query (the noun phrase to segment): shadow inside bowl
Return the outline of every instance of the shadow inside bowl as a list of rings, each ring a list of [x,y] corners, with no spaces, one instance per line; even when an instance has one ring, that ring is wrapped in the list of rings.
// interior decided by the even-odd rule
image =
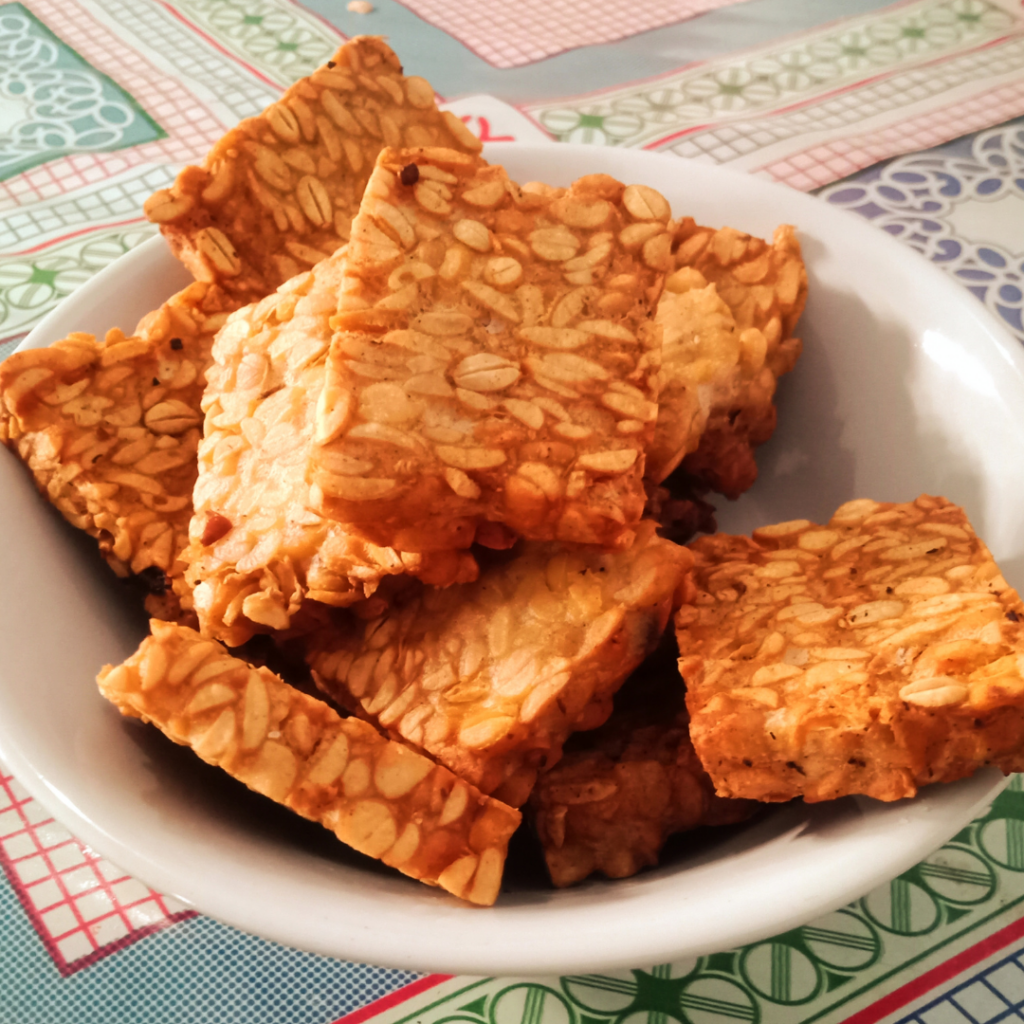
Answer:
[[[824,259],[825,245],[814,238],[802,238],[810,282],[810,297],[799,328],[804,350],[793,372],[781,378],[777,395],[778,425],[773,437],[757,450],[759,473],[755,486],[737,502],[717,500],[719,528],[725,532],[748,533],[758,526],[793,518],[826,523],[839,505],[858,496],[897,502],[911,501],[922,493],[940,494],[964,507],[982,535],[992,509],[991,487],[979,458],[976,441],[968,442],[964,414],[952,400],[958,385],[957,361],[966,358],[953,339],[942,339],[933,331],[920,336],[905,323],[876,311],[856,291],[824,287],[815,280],[815,262]],[[862,347],[834,345],[829,338],[839,323],[843,334],[871,340]],[[1024,578],[1023,553],[1010,563]]]
[[[176,744],[155,729],[134,720],[123,722],[125,737],[137,748],[149,772],[160,782],[144,791],[144,799],[155,810],[165,812],[169,821],[180,821],[181,806],[191,805],[203,820],[217,820],[220,827],[243,833],[259,844],[290,850],[318,859],[388,878],[396,878],[396,872],[379,861],[364,855],[342,843],[324,827],[251,790],[219,768],[205,763],[189,748]],[[410,879],[410,886],[419,885]]]

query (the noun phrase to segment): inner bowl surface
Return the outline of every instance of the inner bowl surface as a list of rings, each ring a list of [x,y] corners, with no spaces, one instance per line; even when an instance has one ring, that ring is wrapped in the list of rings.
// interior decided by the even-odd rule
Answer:
[[[479,974],[562,974],[650,964],[705,954],[777,934],[856,898],[919,861],[967,823],[1005,784],[994,770],[889,806],[859,797],[808,807],[798,804],[770,809],[750,824],[692,844],[676,843],[668,863],[634,878],[552,891],[527,872],[513,876],[494,909],[474,910],[342,848],[326,831],[275,807],[136,722],[125,721],[100,697],[92,680],[100,665],[127,657],[146,630],[143,618],[99,559],[93,545],[42,504],[23,468],[4,454],[0,459],[0,514],[9,542],[0,549],[0,754],[28,789],[79,837],[149,884],[227,923],[282,943],[341,958],[424,970]],[[759,452],[760,480],[737,503],[719,502],[719,528],[736,533],[792,517],[825,521],[837,505],[856,496],[905,502],[922,492],[942,494],[963,506],[1015,587],[1024,583],[1024,480],[1013,470],[1024,447],[1024,362],[1017,346],[966,291],[876,229],[809,197],[753,178],[656,154],[578,146],[490,146],[487,158],[505,164],[512,178],[562,184],[594,171],[659,188],[678,214],[768,237],[779,222],[798,226],[810,278],[810,300],[800,326],[805,355],[779,389],[779,431]],[[33,331],[25,345],[46,345],[73,330],[126,329],[189,280],[160,239],[154,237],[90,281]]]

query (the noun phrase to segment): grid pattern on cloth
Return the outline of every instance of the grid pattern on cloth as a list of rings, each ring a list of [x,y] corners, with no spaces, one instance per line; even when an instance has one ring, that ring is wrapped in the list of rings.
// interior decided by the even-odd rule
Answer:
[[[326,23],[286,0],[176,0],[173,6],[176,14],[186,19],[200,31],[218,41],[237,57],[279,85],[287,86],[325,62],[344,38]]]
[[[133,150],[125,154],[80,154],[52,161],[22,174],[6,182],[0,182],[0,214],[16,207],[25,207],[44,200],[69,194],[109,180],[130,169],[142,167],[148,170],[153,165],[141,163]],[[172,167],[165,170],[166,181],[170,181],[174,178]]]
[[[106,1021],[136,1024],[251,1024],[256,1021],[272,1024],[327,1024],[416,980],[415,974],[340,961],[274,945],[203,917],[173,924],[64,979],[56,979],[48,958],[11,889],[0,882],[0,927],[5,935],[3,982],[0,986],[0,1019],[6,1024],[79,1024]]]
[[[3,63],[3,127],[0,131],[0,178],[6,179],[63,153],[121,149],[161,138],[166,133],[130,93],[85,60],[20,3],[0,4],[0,59]]]
[[[956,137],[980,130],[995,121],[1009,120],[1024,113],[1024,81],[997,88],[905,121],[853,137],[837,137],[757,169],[757,173],[801,190],[811,190],[834,181],[896,154],[930,148]]]
[[[914,68],[756,121],[732,121],[690,133],[668,145],[655,143],[650,148],[663,148],[684,157],[733,166],[754,154],[761,158],[773,148],[792,146],[801,154],[807,148],[800,138],[830,136],[853,143],[858,127],[873,126],[869,134],[879,155],[863,154],[855,167],[852,160],[823,180],[778,178],[798,188],[814,188],[848,174],[893,153],[891,147],[898,140],[902,152],[927,148],[961,133],[956,117],[935,137],[943,122],[950,116],[950,104],[940,101],[956,90],[975,86],[987,97],[995,91],[984,83],[1018,74],[1024,66],[1024,36],[1015,36],[997,45],[949,58],[940,65]],[[1003,109],[989,110],[982,126],[1017,115],[1023,81],[1007,84],[1008,93],[991,97],[1003,101]],[[981,110],[976,102],[959,116],[977,117]],[[921,104],[931,108],[908,118],[907,110]],[[899,139],[886,138],[886,129],[898,131]]]
[[[100,23],[77,3],[63,3],[58,0],[27,0],[32,12],[47,24],[50,29],[63,38],[73,40],[77,51],[84,59],[116,80],[169,134],[163,149],[154,148],[147,151],[154,159],[162,151],[171,159],[185,159],[180,154],[191,153],[198,147],[208,146],[223,130],[221,120],[204,104],[193,96],[179,97],[178,82]]]
[[[115,176],[131,168],[155,164],[179,164],[200,159],[229,126],[242,117],[254,115],[275,98],[277,92],[240,74],[236,63],[182,30],[184,39],[171,35],[160,49],[196,81],[215,81],[219,76],[232,83],[216,103],[206,103],[140,53],[125,44],[110,28],[100,24],[77,3],[54,0],[32,0],[33,13],[74,41],[85,59],[100,71],[119,81],[147,113],[158,121],[168,137],[111,152],[53,153],[47,163],[0,183],[0,210],[30,204],[56,195],[65,194]]]
[[[81,188],[63,192],[6,210],[0,224],[0,253],[14,255],[25,249],[35,250],[44,245],[60,242],[69,232],[84,228],[96,229],[113,221],[143,220],[142,204],[152,192],[168,186],[173,180],[172,168],[165,166],[144,165],[132,168],[123,175],[106,178]],[[51,175],[61,169],[50,166]]]
[[[76,839],[58,823],[5,771],[0,774],[0,862],[27,914],[60,973],[66,976],[173,922],[196,916],[181,904],[144,886]]]
[[[992,52],[980,48],[1024,34],[1024,17],[987,0],[918,0],[866,18],[855,19],[743,54],[734,54],[621,88],[561,102],[533,104],[523,108],[561,141],[661,148],[686,133],[772,115],[823,98],[826,103],[839,90],[849,90],[854,103],[869,102],[870,89],[920,67],[918,76],[899,79],[890,87],[892,102],[906,106],[921,89],[948,88],[947,77],[958,73],[957,57],[968,58],[962,75],[992,76],[986,61]],[[813,106],[819,126],[827,115]]]
[[[0,341],[0,360],[6,359],[13,352],[23,339],[27,333],[26,331],[24,334],[17,334],[4,341]]]
[[[462,0],[400,0],[403,4],[421,18],[446,32],[496,68],[511,68],[534,62],[564,51],[583,46],[608,43],[682,21],[704,12],[744,1],[740,0],[647,0],[642,5],[629,0],[523,0],[511,6],[498,0],[478,0],[470,4]]]
[[[23,335],[59,302],[96,273],[135,246],[155,234],[156,228],[139,217],[126,223],[83,233],[73,233],[71,238],[53,243],[37,250],[0,259],[0,342]],[[123,325],[129,329],[135,325]]]
[[[156,0],[102,0],[102,4],[90,9],[75,0],[28,0],[27,6],[59,36],[73,41],[84,57],[124,84],[146,106],[155,100],[188,103],[184,113],[185,121],[198,120],[202,106],[189,89],[181,89],[182,82],[201,83],[210,99],[209,107],[221,124],[213,138],[240,119],[255,115],[278,96],[275,84],[247,71],[243,62],[204,39],[175,16],[170,5],[166,8]]]
[[[1018,1024],[1024,1020],[1024,948],[1022,948],[906,1016],[899,1019],[898,1024],[1005,1024]]]

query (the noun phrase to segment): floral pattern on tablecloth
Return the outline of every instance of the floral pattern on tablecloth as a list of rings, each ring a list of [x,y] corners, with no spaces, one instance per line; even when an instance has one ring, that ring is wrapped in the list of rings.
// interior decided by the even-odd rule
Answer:
[[[98,72],[49,30],[20,3],[0,4],[0,64],[2,68],[0,118],[0,180],[10,178],[29,168],[65,154],[123,149],[163,137],[166,133],[132,97],[107,76]]]
[[[916,250],[960,282],[985,305],[1020,341],[1024,342],[1024,172],[1024,125],[1018,124],[981,133],[973,140],[970,158],[923,153],[894,160],[870,180],[845,182],[824,190],[821,195],[829,204],[856,212]]]
[[[1018,778],[987,813],[921,864],[841,910],[770,940],[680,963],[605,974],[537,980],[447,978],[345,963],[274,945],[219,924],[142,885],[67,833],[0,767],[0,941],[6,942],[0,1013],[2,1024],[103,1020],[175,1024],[270,1020],[299,1024],[373,1020],[382,1024],[769,1024],[980,1021],[1020,1019],[1024,998],[1024,956],[1012,948],[1024,942],[1024,792]],[[330,24],[290,0],[24,0],[0,6],[0,194],[0,358],[63,297],[154,231],[141,216],[141,202],[239,119],[252,115],[327,57],[342,38]],[[1015,0],[906,0],[842,22],[615,89],[512,107],[490,97],[456,98],[456,113],[493,140],[531,137],[650,148],[758,173],[801,189],[816,189],[880,160],[931,146],[1024,114],[1024,8]],[[917,153],[827,189],[822,199],[866,217],[946,270],[1024,341],[1024,242],[1016,240],[1024,196],[1024,129],[1017,125],[983,131],[967,154]],[[637,7],[603,20],[582,4],[522,4],[511,15],[526,36],[501,29],[507,7],[408,0],[408,6],[499,67],[514,67],[568,47],[638,32]],[[65,98],[73,92],[89,112],[69,127]],[[39,88],[21,55],[32,50],[52,96]],[[53,128],[22,129],[48,100]],[[686,16],[728,0],[695,0],[671,10]],[[528,14],[552,28],[540,45]],[[666,9],[651,4],[644,16],[664,19]]]

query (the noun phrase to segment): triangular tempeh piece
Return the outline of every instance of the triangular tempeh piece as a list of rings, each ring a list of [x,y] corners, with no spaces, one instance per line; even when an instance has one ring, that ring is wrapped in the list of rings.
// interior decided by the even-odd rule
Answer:
[[[380,37],[357,37],[343,44],[328,63],[291,86],[280,100],[255,117],[245,120],[218,141],[201,166],[185,167],[171,188],[157,192],[146,202],[146,213],[160,228],[179,258],[199,280],[216,280],[241,303],[258,300],[338,248],[346,239],[377,156],[383,146],[444,146],[472,153],[480,152],[481,144],[455,115],[437,110],[432,87],[422,77],[404,77],[398,58]]]
[[[187,544],[201,422],[200,401],[214,333],[224,323],[231,301],[213,284],[194,283],[142,320],[131,338],[113,329],[102,343],[89,334],[75,334],[49,347],[18,352],[0,364],[0,438],[25,461],[43,494],[76,526],[99,540],[102,554],[119,576],[138,575],[151,592],[146,604],[152,613],[173,619],[191,606],[190,588],[184,583],[180,555]]]

